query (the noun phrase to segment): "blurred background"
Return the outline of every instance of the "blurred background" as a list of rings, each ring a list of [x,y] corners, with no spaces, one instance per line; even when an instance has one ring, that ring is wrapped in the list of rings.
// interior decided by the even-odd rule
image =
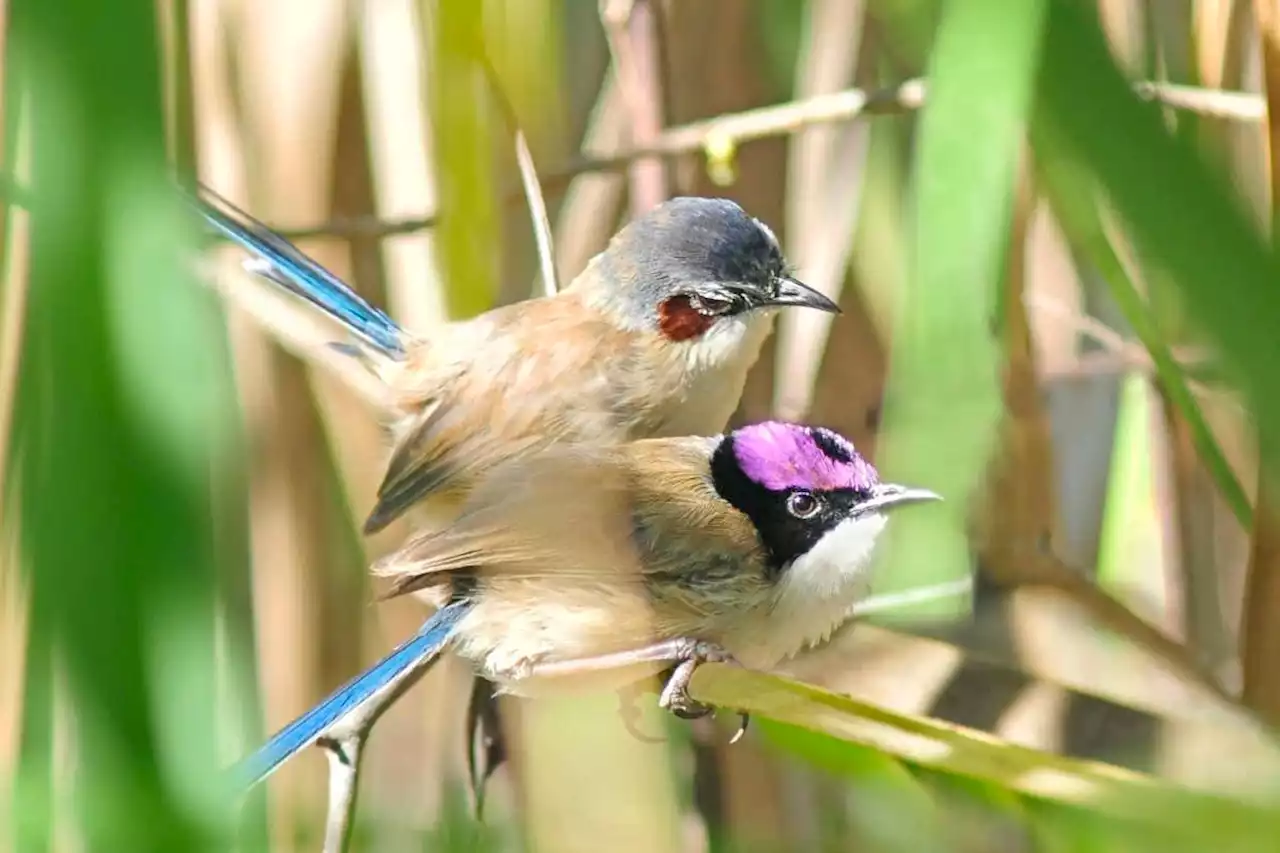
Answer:
[[[697,686],[761,712],[745,741],[729,747],[732,719],[685,724],[646,710],[644,726],[669,740],[643,744],[622,731],[613,700],[503,704],[512,757],[492,778],[482,826],[465,786],[467,670],[452,659],[435,669],[378,724],[366,752],[352,850],[1272,850],[1280,821],[1280,752],[1269,730],[1280,717],[1280,526],[1268,477],[1280,433],[1280,273],[1270,240],[1280,118],[1268,120],[1268,93],[1280,98],[1280,3],[1268,0],[220,0],[4,0],[3,7],[0,437],[5,446],[0,585],[0,850],[316,850],[324,834],[325,755],[308,749],[242,804],[228,802],[218,772],[416,630],[426,612],[411,598],[378,603],[365,567],[409,534],[403,521],[366,540],[358,532],[384,466],[385,440],[365,380],[322,363],[333,330],[291,301],[262,299],[239,267],[244,256],[202,234],[173,191],[173,175],[195,176],[283,233],[413,330],[540,293],[539,257],[514,151],[517,129],[527,141],[550,215],[557,279],[569,282],[626,219],[675,194],[727,195],[776,230],[801,279],[839,300],[844,315],[787,314],[751,375],[735,424],[775,416],[826,424],[850,436],[888,478],[943,491],[948,512],[894,521],[866,619],[787,667],[790,676],[853,699],[826,700],[767,681]]]

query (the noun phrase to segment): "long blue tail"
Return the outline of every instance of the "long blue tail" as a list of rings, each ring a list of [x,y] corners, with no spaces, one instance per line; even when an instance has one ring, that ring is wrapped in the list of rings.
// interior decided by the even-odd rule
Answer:
[[[415,636],[398,647],[382,660],[348,682],[320,703],[281,730],[264,745],[233,768],[232,773],[237,789],[244,790],[262,780],[293,755],[312,745],[349,712],[368,699],[402,672],[421,661],[435,658],[449,640],[458,622],[473,606],[470,602],[459,601],[440,609],[427,620]]]
[[[400,326],[386,314],[370,304],[335,275],[307,256],[282,236],[217,194],[205,188],[202,197],[191,196],[191,200],[210,224],[223,235],[254,255],[257,260],[254,271],[306,300],[349,329],[352,333],[387,357],[397,359],[404,355],[404,343]]]

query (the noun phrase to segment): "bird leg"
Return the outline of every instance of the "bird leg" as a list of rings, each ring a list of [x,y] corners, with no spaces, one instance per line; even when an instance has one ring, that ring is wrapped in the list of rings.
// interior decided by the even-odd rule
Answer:
[[[497,702],[496,686],[485,678],[475,676],[467,712],[467,759],[469,780],[473,797],[474,815],[477,820],[483,820],[486,784],[494,772],[506,761],[508,753]]]
[[[708,662],[737,663],[731,654],[716,644],[697,639],[684,637],[663,641],[637,649],[581,658],[533,664],[527,672],[528,676],[545,677],[567,676],[646,663],[674,663],[675,667],[668,679],[659,698],[659,706],[688,721],[712,714],[714,709],[691,698],[687,691],[693,674],[699,665]],[[742,722],[732,741],[737,741],[745,731],[749,717],[743,712]]]

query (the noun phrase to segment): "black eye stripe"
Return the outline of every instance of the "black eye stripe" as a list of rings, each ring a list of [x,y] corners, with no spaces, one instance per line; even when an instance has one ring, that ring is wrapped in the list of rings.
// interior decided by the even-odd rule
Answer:
[[[748,477],[738,465],[733,449],[735,438],[730,436],[722,440],[712,457],[711,466],[713,483],[719,495],[750,518],[769,556],[770,567],[776,576],[794,559],[808,552],[827,531],[851,516],[853,508],[867,496],[853,490],[838,490],[815,492],[813,497],[820,502],[820,511],[801,519],[789,511],[788,504],[796,491],[771,491]]]

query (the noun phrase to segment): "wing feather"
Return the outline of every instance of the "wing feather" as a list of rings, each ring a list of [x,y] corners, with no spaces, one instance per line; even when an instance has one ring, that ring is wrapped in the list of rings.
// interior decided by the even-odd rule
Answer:
[[[447,573],[481,567],[513,576],[545,577],[550,571],[561,577],[601,578],[607,575],[620,582],[641,581],[642,560],[632,536],[632,483],[636,474],[624,449],[561,445],[499,465],[477,482],[454,523],[444,528],[428,529],[412,537],[401,549],[374,564],[375,573],[399,576],[386,597],[393,597],[442,582]]]
[[[707,459],[716,439],[688,437],[641,440],[611,447],[562,444],[496,467],[477,482],[452,525],[422,531],[373,567],[378,574],[397,576],[388,598],[443,583],[451,573],[465,570],[500,574],[505,578],[574,580],[612,585],[644,584],[657,575],[695,580],[699,573],[733,565],[746,567],[757,549],[757,533],[748,518],[717,497],[708,477]]]
[[[637,422],[637,414],[620,398],[631,385],[626,373],[643,369],[631,349],[635,344],[630,336],[595,316],[568,293],[556,298],[517,303],[458,326],[413,355],[398,386],[405,399],[421,405],[419,416],[400,431],[373,509],[365,523],[366,534],[381,530],[416,503],[437,493],[466,488],[496,465],[523,457],[561,441],[612,444],[628,439],[627,428]]]

